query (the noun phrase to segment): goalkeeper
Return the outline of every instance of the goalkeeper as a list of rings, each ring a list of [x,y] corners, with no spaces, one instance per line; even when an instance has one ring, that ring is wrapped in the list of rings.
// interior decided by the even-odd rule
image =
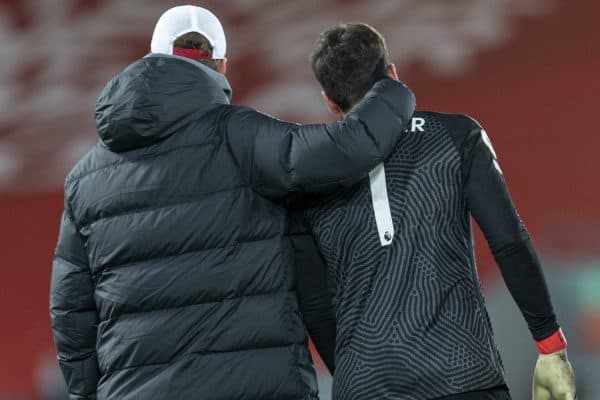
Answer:
[[[483,232],[510,292],[524,316],[540,354],[534,373],[533,396],[534,400],[575,399],[573,371],[566,355],[567,343],[557,322],[540,264],[529,235],[510,198],[500,165],[486,132],[475,120],[463,115],[421,111],[414,114],[411,125],[388,160],[373,170],[359,185],[320,199],[303,199],[296,205],[303,209],[309,229],[327,265],[327,273],[336,325],[335,340],[333,394],[335,400],[394,399],[424,400],[429,399],[510,399],[476,269],[472,242],[471,215]],[[376,30],[365,24],[347,24],[334,27],[321,35],[312,54],[312,65],[329,108],[342,117],[361,99],[374,82],[384,75],[397,79],[395,67],[389,61],[384,39]],[[313,259],[298,269],[308,276],[316,276],[324,265],[314,261],[318,256],[306,254],[311,248],[303,248],[300,260]],[[333,344],[318,337],[324,334],[308,325],[321,353],[328,354]]]

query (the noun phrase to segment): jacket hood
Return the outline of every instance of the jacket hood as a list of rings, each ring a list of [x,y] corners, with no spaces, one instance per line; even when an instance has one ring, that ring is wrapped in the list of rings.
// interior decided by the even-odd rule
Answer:
[[[196,61],[175,56],[151,54],[132,64],[109,82],[102,91],[96,105],[95,117],[97,129],[101,142],[109,149],[115,152],[120,152],[147,146],[168,137],[193,118],[198,117],[220,104],[229,104],[232,92],[228,82],[224,76]]]

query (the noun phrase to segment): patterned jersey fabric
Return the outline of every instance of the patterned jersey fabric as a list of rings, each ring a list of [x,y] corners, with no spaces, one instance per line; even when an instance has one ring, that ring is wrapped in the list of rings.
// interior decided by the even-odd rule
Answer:
[[[306,211],[309,227],[327,264],[329,282],[337,323],[333,395],[336,400],[393,399],[423,400],[504,385],[503,371],[475,267],[468,201],[466,191],[471,154],[469,142],[490,142],[480,126],[468,117],[417,111],[414,116],[418,123],[406,132],[384,167],[394,232],[392,244],[383,247],[379,239],[368,180],[355,187],[339,192]],[[491,146],[473,146],[476,151],[488,152],[487,157],[497,165]]]

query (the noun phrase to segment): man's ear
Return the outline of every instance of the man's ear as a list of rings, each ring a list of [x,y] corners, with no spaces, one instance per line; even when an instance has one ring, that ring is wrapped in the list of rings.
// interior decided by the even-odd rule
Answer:
[[[390,77],[395,80],[399,80],[398,74],[397,71],[395,64],[391,63],[390,63],[387,68],[387,72]]]
[[[327,95],[324,91],[321,91],[322,96],[326,103],[327,107],[331,113],[338,115],[342,115],[343,113],[339,106],[332,101]]]
[[[219,71],[218,72],[223,75],[226,75],[227,69],[227,62],[228,60],[225,56],[224,58],[220,60],[219,69]]]

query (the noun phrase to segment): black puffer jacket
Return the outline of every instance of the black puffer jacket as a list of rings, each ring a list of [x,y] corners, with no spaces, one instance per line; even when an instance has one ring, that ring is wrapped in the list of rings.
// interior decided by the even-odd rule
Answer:
[[[273,119],[250,109],[229,105],[230,89],[224,77],[195,62],[177,57],[151,55],[132,64],[108,84],[99,98],[96,114],[100,142],[73,168],[65,183],[65,208],[53,270],[51,294],[51,316],[59,360],[68,385],[71,399],[311,399],[317,397],[317,386],[294,291],[295,280],[286,212],[279,199],[291,191],[318,191],[358,180],[391,152],[414,109],[414,96],[401,84],[388,80],[378,83],[369,96],[341,123],[302,126]]]

